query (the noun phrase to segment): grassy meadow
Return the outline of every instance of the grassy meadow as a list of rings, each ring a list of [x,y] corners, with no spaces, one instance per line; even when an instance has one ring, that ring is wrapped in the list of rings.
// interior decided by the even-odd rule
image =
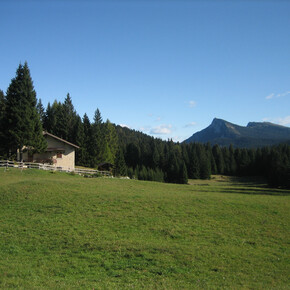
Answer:
[[[250,180],[243,180],[218,177],[209,181],[190,181],[190,185],[179,185],[106,178],[85,178],[64,173],[53,173],[35,170],[23,170],[11,169],[7,171],[0,170],[0,288],[51,289],[59,288],[70,289],[141,289],[219,289],[223,288],[262,289],[290,289],[290,255],[290,191],[269,188]]]

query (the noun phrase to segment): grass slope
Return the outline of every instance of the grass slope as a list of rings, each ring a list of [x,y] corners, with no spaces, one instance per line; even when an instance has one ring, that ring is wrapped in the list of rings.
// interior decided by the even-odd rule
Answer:
[[[0,169],[0,288],[88,288],[144,288],[148,289],[207,288],[250,288],[254,289],[275,288],[289,288],[289,191],[273,190],[239,182],[218,180],[202,182],[197,180],[190,185],[177,185],[105,178],[87,179],[62,173],[53,174],[35,170],[26,171],[12,170],[6,172]]]

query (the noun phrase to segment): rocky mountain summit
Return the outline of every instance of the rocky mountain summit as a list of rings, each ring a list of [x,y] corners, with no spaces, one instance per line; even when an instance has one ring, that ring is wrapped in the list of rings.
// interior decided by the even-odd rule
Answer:
[[[231,144],[235,147],[251,148],[257,147],[268,146],[277,144],[282,143],[286,143],[290,144],[290,128],[268,122],[249,122],[247,126],[240,126],[221,119],[215,118],[209,126],[203,130],[198,132],[194,134],[183,142],[187,143],[196,142],[205,143],[210,142],[212,145],[217,144],[223,146],[228,146]]]

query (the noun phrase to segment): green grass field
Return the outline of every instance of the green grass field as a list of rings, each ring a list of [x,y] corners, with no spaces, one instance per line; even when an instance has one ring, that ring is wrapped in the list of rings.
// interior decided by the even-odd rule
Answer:
[[[105,178],[85,178],[62,173],[52,173],[35,170],[20,171],[16,169],[7,171],[0,170],[0,288],[53,289],[57,288],[114,289],[142,288],[147,289],[192,289],[196,288],[289,289],[290,257],[289,243],[290,191],[266,188],[249,180],[241,183],[241,180],[217,177],[210,181],[191,181],[189,185],[179,185]]]

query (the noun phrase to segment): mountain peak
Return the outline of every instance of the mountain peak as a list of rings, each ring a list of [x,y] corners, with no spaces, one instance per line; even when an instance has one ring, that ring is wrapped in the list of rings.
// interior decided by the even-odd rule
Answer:
[[[228,122],[224,120],[219,118],[214,118],[211,124],[212,125],[217,125],[226,123]]]
[[[269,122],[249,122],[247,125],[247,127],[274,127],[287,128],[287,127],[276,124]]]
[[[218,144],[222,146],[228,146],[232,144],[236,147],[258,147],[271,145],[284,142],[290,142],[290,128],[274,124],[267,122],[249,122],[246,127],[237,125],[229,122],[222,119],[214,118],[212,122],[208,127],[203,130],[192,135],[193,136],[184,141],[186,143],[196,142],[205,143],[209,142],[213,144]]]

